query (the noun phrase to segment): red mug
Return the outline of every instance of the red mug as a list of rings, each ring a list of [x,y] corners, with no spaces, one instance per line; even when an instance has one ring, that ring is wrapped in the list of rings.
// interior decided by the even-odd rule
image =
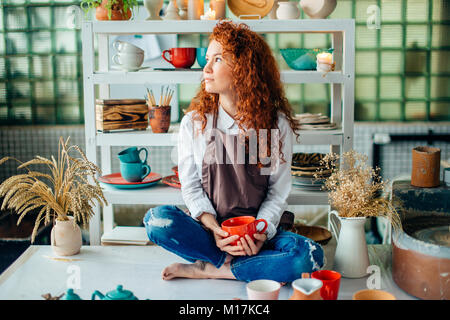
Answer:
[[[189,68],[195,63],[196,55],[196,48],[171,48],[171,49],[163,51],[162,56],[167,62],[171,63],[174,67],[179,68]],[[169,52],[169,59],[164,55]]]
[[[341,274],[338,272],[330,270],[319,270],[312,273],[311,277],[322,281],[323,285],[320,291],[321,297],[325,300],[337,300],[340,284]]]
[[[253,240],[255,240],[253,236],[256,233],[262,233],[266,231],[268,224],[265,219],[256,219],[252,216],[240,216],[238,217],[231,218],[224,221],[221,226],[223,230],[229,233],[229,236],[238,235],[243,238],[247,233]],[[264,228],[259,232],[256,227],[261,221],[265,224]],[[232,245],[236,245],[239,239],[230,244]]]

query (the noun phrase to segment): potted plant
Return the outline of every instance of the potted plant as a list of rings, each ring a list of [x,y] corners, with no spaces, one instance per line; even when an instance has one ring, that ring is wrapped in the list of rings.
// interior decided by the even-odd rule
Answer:
[[[0,160],[0,165],[9,160],[14,160],[20,163],[17,169],[26,169],[27,172],[10,177],[0,184],[0,198],[4,196],[1,209],[13,209],[19,216],[17,223],[18,225],[26,215],[34,210],[39,210],[31,237],[32,244],[42,220],[46,226],[53,220],[54,224],[51,233],[51,244],[55,253],[59,255],[72,255],[78,253],[82,245],[81,231],[77,223],[82,222],[83,226],[87,226],[89,219],[94,215],[93,208],[95,199],[100,205],[107,204],[101,188],[94,175],[101,170],[89,161],[78,146],[68,146],[69,138],[65,141],[60,136],[57,160],[52,155],[51,160],[40,156],[36,157],[30,161],[24,162],[12,157],[5,157]],[[46,165],[49,169],[49,173],[34,171],[28,168],[33,165]],[[76,158],[69,153],[76,151],[80,157]],[[88,183],[89,176],[94,181],[95,185]]]
[[[347,278],[358,278],[366,276],[369,263],[364,227],[367,217],[386,217],[394,228],[401,228],[401,221],[399,215],[391,202],[386,196],[387,181],[383,181],[379,174],[379,168],[374,169],[367,163],[368,157],[353,150],[348,152],[343,153],[340,165],[339,164],[340,156],[333,153],[327,154],[320,162],[325,166],[315,174],[315,178],[324,177],[324,171],[331,171],[331,175],[325,179],[324,188],[329,191],[328,195],[330,204],[333,209],[329,214],[330,225],[338,241],[334,261],[334,269]],[[340,231],[337,227],[338,221],[340,225]]]
[[[81,0],[80,6],[86,14],[92,9],[95,8],[96,10],[96,20],[129,20],[132,15],[131,9],[138,6],[139,4],[137,0]]]

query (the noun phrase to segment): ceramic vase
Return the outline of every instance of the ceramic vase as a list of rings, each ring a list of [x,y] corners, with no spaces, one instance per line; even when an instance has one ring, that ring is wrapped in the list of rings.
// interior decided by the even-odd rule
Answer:
[[[188,0],[177,0],[177,4],[179,11],[179,15],[182,20],[187,20],[187,14],[188,4]]]
[[[282,20],[291,19],[295,19],[299,18],[300,15],[300,11],[296,2],[286,1],[281,1],[277,3],[279,7],[276,11],[276,13],[277,19]]]
[[[147,10],[149,14],[149,17],[146,18],[146,20],[162,20],[160,16],[159,17],[159,13],[163,5],[164,1],[165,0],[144,0],[144,5]]]
[[[153,133],[167,133],[170,126],[171,112],[171,106],[159,106],[155,107],[150,107],[149,110],[149,119],[151,128]]]
[[[324,19],[328,17],[335,9],[337,4],[337,0],[300,0],[300,6],[305,13],[311,18],[316,19]]]
[[[440,185],[440,154],[441,152],[439,148],[430,147],[426,146],[415,147],[412,151],[412,162],[411,181],[411,185],[418,187],[436,187]]]
[[[171,0],[168,5],[166,11],[166,13],[164,17],[164,20],[181,20],[181,19],[178,13],[178,8],[176,3],[175,0]]]
[[[102,0],[102,2],[99,7],[96,8],[96,12],[95,15],[97,20],[129,20],[133,14],[129,8],[126,13],[123,10],[123,2],[119,0],[119,3],[114,5],[111,10],[111,17],[108,16],[108,10],[106,6],[108,0]]]
[[[55,254],[61,256],[70,256],[79,253],[82,245],[82,239],[81,230],[79,226],[73,223],[73,217],[69,216],[67,221],[63,221],[57,220],[51,231],[51,246]]]
[[[341,273],[342,277],[349,278],[361,278],[366,276],[369,263],[368,251],[365,236],[364,226],[366,221],[366,217],[352,217],[348,218],[339,216],[336,211],[331,211],[329,214],[329,223],[337,241],[337,245],[334,260],[334,266],[333,270]],[[337,221],[340,225],[340,230],[337,225]]]

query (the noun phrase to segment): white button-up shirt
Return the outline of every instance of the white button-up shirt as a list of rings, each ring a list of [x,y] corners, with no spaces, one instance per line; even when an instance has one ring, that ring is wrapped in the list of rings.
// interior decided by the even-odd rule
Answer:
[[[207,122],[204,133],[201,132],[201,121],[192,121],[193,111],[186,113],[181,121],[178,142],[178,168],[182,197],[192,217],[197,220],[204,211],[218,216],[211,202],[202,186],[202,162],[206,149],[206,139],[205,135],[208,129],[212,129],[213,118],[213,114],[206,114]],[[272,172],[269,178],[269,183],[267,196],[260,206],[256,219],[264,219],[268,222],[267,235],[269,240],[274,236],[282,214],[287,208],[287,198],[291,190],[291,162],[293,150],[293,132],[284,114],[280,113],[278,120],[279,134],[282,144],[282,150],[285,162],[281,163],[280,159],[271,164]],[[239,128],[234,119],[219,105],[219,109],[216,128],[227,134],[239,134]],[[194,128],[197,132],[194,136]]]

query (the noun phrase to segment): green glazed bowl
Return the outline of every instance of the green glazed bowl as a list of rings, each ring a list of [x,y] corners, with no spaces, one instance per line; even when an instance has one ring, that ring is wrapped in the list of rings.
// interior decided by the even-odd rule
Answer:
[[[296,70],[316,70],[317,65],[316,62],[316,54],[324,52],[332,53],[334,49],[313,49],[291,48],[286,49],[280,49],[281,54],[288,65],[291,69]]]

